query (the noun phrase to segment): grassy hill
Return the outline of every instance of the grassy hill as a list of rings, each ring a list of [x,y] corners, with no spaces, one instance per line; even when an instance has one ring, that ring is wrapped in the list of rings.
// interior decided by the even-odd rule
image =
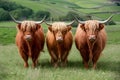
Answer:
[[[120,6],[115,5],[114,3],[110,2],[110,0],[88,0],[90,1],[86,0],[9,0],[15,2],[18,4],[21,4],[22,5],[30,8],[34,10],[34,12],[39,11],[37,10],[42,10],[49,11],[52,15],[52,17],[57,17],[66,15],[69,11],[73,11],[77,13],[81,16],[85,16],[89,14],[93,16],[96,20],[96,18],[99,19],[97,18],[107,19],[105,18],[109,16],[113,13],[120,13]],[[120,21],[120,19],[118,18],[120,15],[116,15],[113,19],[119,21]]]

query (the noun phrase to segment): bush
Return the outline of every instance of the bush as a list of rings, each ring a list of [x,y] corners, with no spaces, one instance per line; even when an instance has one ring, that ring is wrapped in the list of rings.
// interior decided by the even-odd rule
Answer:
[[[11,11],[19,8],[26,8],[22,6],[15,3],[16,2],[11,2],[7,0],[0,0],[0,8],[2,8],[7,11]]]
[[[59,17],[59,20],[62,21],[71,21],[75,20],[74,16],[81,20],[83,19],[81,18],[79,18],[79,14],[75,13],[77,12],[69,11],[71,12],[68,12],[66,16],[63,16]],[[76,22],[75,21],[72,25],[73,27],[77,27],[78,23]]]
[[[43,18],[45,15],[46,17],[46,19],[50,17],[50,12],[46,11],[39,11],[35,13],[33,17],[34,17],[35,20],[39,20]]]
[[[10,20],[10,16],[9,16],[8,12],[1,8],[0,9],[0,21],[3,21]]]
[[[33,13],[32,9],[26,8],[24,9],[18,9],[11,11],[11,14],[17,19],[23,19],[24,18],[25,19],[30,17]]]

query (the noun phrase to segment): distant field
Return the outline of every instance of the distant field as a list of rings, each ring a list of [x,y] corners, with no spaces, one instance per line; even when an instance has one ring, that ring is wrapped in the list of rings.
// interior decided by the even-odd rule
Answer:
[[[79,16],[84,15],[90,14],[97,17],[99,16],[97,15],[104,16],[104,14],[99,14],[102,12],[107,12],[107,14],[113,14],[110,12],[116,12],[116,11],[120,13],[120,6],[117,6],[108,0],[88,0],[90,1],[84,0],[22,0],[24,1],[18,0],[11,0],[9,1],[13,1],[17,3],[30,8],[34,10],[35,12],[39,10],[43,10],[48,11],[51,13],[52,17],[55,17],[64,16],[68,13],[66,12],[73,11],[77,13],[81,15]],[[116,19],[114,19],[119,21],[120,21],[120,20]],[[120,16],[119,14],[118,16]],[[99,18],[101,18],[100,16]],[[95,13],[97,14],[94,14]]]

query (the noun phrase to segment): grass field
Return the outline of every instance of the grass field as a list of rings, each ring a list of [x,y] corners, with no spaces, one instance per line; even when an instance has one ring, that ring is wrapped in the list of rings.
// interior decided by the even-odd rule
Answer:
[[[47,50],[46,45],[44,48],[45,52],[44,53],[42,52],[39,58],[39,64],[37,68],[33,69],[31,66],[32,63],[30,59],[29,58],[30,67],[27,69],[26,70],[23,66],[23,61],[19,55],[17,49],[16,45],[14,44],[14,40],[16,32],[16,29],[10,28],[1,28],[0,31],[0,37],[3,37],[1,38],[0,39],[0,74],[0,80],[119,80],[120,76],[120,57],[119,59],[120,53],[120,36],[119,38],[120,31],[120,27],[119,25],[115,25],[113,26],[106,26],[106,28],[108,36],[108,40],[107,45],[102,54],[98,62],[96,70],[91,69],[91,68],[87,70],[83,68],[83,66],[80,54],[79,53],[74,44],[73,45],[72,49],[68,58],[69,61],[67,67],[63,68],[53,68],[50,63],[50,57]],[[73,33],[75,30],[75,28],[73,28]],[[46,26],[44,29],[46,30]],[[2,36],[1,34],[2,32]]]
[[[98,62],[98,66],[96,70],[88,69],[89,70],[84,69],[81,60],[81,58],[79,54],[74,45],[70,53],[69,58],[69,62],[67,67],[63,68],[54,68],[50,65],[50,61],[49,63],[50,58],[46,49],[45,48],[45,53],[41,53],[41,55],[39,58],[40,63],[38,67],[34,69],[31,68],[31,66],[27,69],[26,70],[23,66],[23,62],[18,53],[17,50],[16,46],[13,43],[12,45],[2,46],[0,46],[0,80],[119,80],[120,76],[120,58],[119,60],[120,53],[119,55],[120,49],[120,44],[108,44],[105,49],[102,56],[101,57]],[[31,60],[29,60],[30,65],[31,64]]]

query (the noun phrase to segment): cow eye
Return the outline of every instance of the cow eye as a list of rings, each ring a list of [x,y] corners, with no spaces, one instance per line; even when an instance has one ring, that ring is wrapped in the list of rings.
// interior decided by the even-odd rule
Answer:
[[[68,31],[62,31],[63,35],[64,34]]]
[[[57,31],[55,30],[53,30],[53,33],[57,33]]]
[[[99,31],[99,28],[96,28],[96,31]]]
[[[90,29],[87,28],[84,30],[88,31]]]

